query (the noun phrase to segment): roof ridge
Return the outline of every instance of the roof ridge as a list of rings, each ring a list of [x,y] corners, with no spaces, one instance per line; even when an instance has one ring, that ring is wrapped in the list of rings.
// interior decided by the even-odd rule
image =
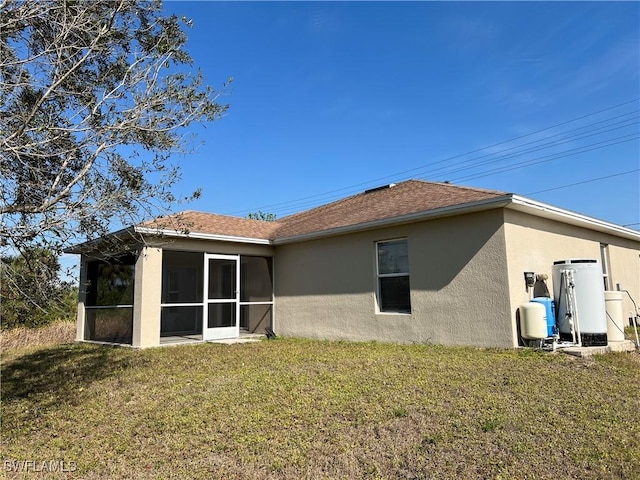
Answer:
[[[314,211],[318,210],[345,202],[351,199],[361,196],[371,196],[369,195],[385,191],[386,189],[377,190],[376,187],[371,187],[375,189],[372,191],[366,190],[355,193],[346,197],[343,197],[328,203],[322,204],[307,210],[305,210],[291,214],[282,218],[284,219],[292,217]],[[435,183],[426,181],[413,179],[411,179],[396,183],[391,182],[388,184],[380,186],[382,187],[395,187],[412,182],[431,183]]]
[[[501,195],[510,194],[512,193],[499,190],[489,189],[478,187],[472,187],[472,186],[456,184],[448,182],[442,182],[426,180],[418,179],[411,179],[406,182],[416,182],[432,184],[440,185],[448,187],[453,187],[455,188],[486,193],[493,193]]]
[[[211,217],[223,217],[232,219],[237,220],[244,220],[252,222],[255,221],[259,222],[272,223],[279,221],[280,220],[269,221],[244,217],[233,215],[210,212],[203,211],[199,210],[184,210],[182,211],[173,213],[159,216],[154,219],[149,221],[161,218],[165,219],[173,217],[176,217],[180,215],[191,214],[203,215]],[[147,221],[141,223],[147,223]]]
[[[409,179],[396,183],[392,182],[383,186],[396,187],[413,183],[418,184],[427,184],[438,185],[460,189],[465,189],[471,191],[486,193],[490,193],[498,195],[504,195],[509,193],[502,191],[472,187],[464,185],[460,185],[443,182],[439,182],[419,179]],[[280,219],[283,220],[321,210],[330,207],[335,206],[354,198],[361,196],[374,194],[380,192],[384,192],[386,189],[368,192],[367,190],[356,193],[325,204],[319,205],[310,209],[294,213]]]
[[[294,217],[298,216],[323,209],[330,207],[330,206],[339,204],[353,198],[364,194],[364,191],[359,193],[355,194],[345,197],[339,199],[325,204],[319,205],[310,209],[300,211],[286,216],[280,220],[285,220]]]

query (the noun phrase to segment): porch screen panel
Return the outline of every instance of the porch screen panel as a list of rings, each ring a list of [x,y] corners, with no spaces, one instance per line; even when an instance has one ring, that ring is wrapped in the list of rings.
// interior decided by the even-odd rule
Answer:
[[[112,343],[127,344],[132,344],[133,307],[121,307],[115,308],[86,309],[85,316],[85,340],[99,341]]]
[[[86,304],[90,306],[100,306],[133,305],[133,299],[134,278],[135,262],[135,257],[128,255],[128,256],[105,260],[90,261],[87,266],[87,278],[88,282]]]
[[[235,303],[212,303],[208,305],[208,323],[207,327],[209,328],[232,327],[236,325],[236,312]]]
[[[163,250],[162,281],[162,304],[175,303],[202,303],[203,293],[203,254],[199,253],[170,251]]]
[[[251,256],[241,256],[240,261],[240,328],[251,333],[265,333],[265,329],[273,327],[273,263],[271,257]]]
[[[161,313],[161,335],[169,336],[176,335],[198,335],[202,333],[202,326],[203,306],[163,306]]]
[[[113,343],[132,344],[133,315],[134,277],[136,256],[130,255],[120,257],[107,260],[90,261],[87,266],[87,290],[85,310],[85,340],[101,341]]]
[[[268,302],[272,301],[273,282],[272,279],[272,259],[269,257],[263,257],[241,256],[241,285],[240,289],[241,295],[241,302]]]
[[[186,252],[163,250],[161,310],[160,336],[189,335],[198,335],[202,334],[204,261],[204,254],[196,252]]]
[[[273,306],[269,304],[248,304],[240,306],[240,327],[252,333],[257,333],[264,334],[266,328],[271,328],[272,324],[272,316]]]
[[[214,261],[210,261],[209,267],[208,290],[208,299],[234,299],[236,295],[236,260],[231,260],[217,259]]]

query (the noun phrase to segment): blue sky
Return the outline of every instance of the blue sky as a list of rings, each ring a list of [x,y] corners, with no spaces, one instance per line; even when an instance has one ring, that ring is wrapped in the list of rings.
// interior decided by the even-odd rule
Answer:
[[[234,81],[222,100],[231,105],[227,115],[215,123],[191,128],[202,143],[192,155],[173,157],[184,168],[180,191],[203,187],[202,198],[179,208],[245,216],[257,209],[282,216],[377,186],[410,178],[435,180],[512,192],[613,222],[640,228],[640,147],[638,121],[640,89],[640,3],[634,2],[490,2],[172,2],[165,2],[165,11],[193,19],[187,48],[211,85],[220,86],[231,75]]]

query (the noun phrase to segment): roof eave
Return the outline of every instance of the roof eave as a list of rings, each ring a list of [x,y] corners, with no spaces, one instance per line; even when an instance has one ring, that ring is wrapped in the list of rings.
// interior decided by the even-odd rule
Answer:
[[[266,245],[270,245],[272,240],[260,238],[238,236],[193,232],[188,232],[172,229],[162,229],[137,226],[135,228],[135,232],[143,235],[164,236],[162,237],[178,238],[199,239],[204,240],[230,242]]]
[[[618,225],[547,204],[524,197],[513,195],[512,201],[508,207],[510,209],[553,220],[601,232],[636,241],[640,241],[640,232]]]
[[[227,242],[264,245],[272,245],[271,239],[227,235],[192,232],[188,232],[172,229],[162,229],[149,227],[135,226],[131,226],[109,234],[105,236],[65,248],[63,252],[67,254],[81,254],[94,251],[103,243],[106,237],[113,238],[124,238],[129,237],[134,238],[135,234],[146,236],[174,238],[196,239]]]
[[[136,232],[134,228],[130,226],[94,239],[83,242],[63,249],[63,253],[68,254],[81,254],[95,251],[99,246],[105,242],[105,238],[124,239],[128,238],[133,239],[134,235]]]
[[[280,245],[317,239],[427,220],[504,207],[532,215],[565,223],[640,242],[640,232],[608,222],[513,194],[506,194],[487,199],[433,209],[377,220],[285,237],[277,237],[272,239],[193,232],[171,229],[162,229],[138,226],[129,227],[113,233],[108,236],[121,237],[129,236],[133,238],[135,234],[174,238],[196,239],[214,241],[266,245]],[[64,249],[64,253],[79,254],[93,249],[101,243],[102,237]]]
[[[432,219],[504,207],[511,203],[512,194],[506,194],[492,198],[433,209],[382,219],[351,225],[286,237],[282,237],[274,239],[272,244],[277,245],[300,242],[332,236],[341,235],[363,231]]]

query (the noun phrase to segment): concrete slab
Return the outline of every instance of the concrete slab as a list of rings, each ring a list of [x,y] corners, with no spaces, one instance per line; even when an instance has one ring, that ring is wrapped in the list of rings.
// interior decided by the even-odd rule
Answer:
[[[607,346],[585,347],[570,347],[558,349],[558,351],[577,357],[586,358],[596,355],[605,354],[611,352],[618,352],[635,351],[635,344],[631,341],[624,341],[622,342],[610,342]]]
[[[598,346],[596,347],[570,347],[559,349],[560,352],[570,355],[583,358],[587,358],[596,355],[606,354],[610,351],[608,346]]]
[[[626,340],[621,342],[609,342],[608,346],[612,352],[624,352],[635,351],[636,347],[634,342],[630,340]]]
[[[237,338],[225,339],[215,340],[211,340],[207,341],[210,343],[229,344],[250,343],[253,343],[261,341],[260,338],[250,337],[241,337]]]
[[[231,344],[248,343],[252,343],[261,341],[267,337],[263,334],[249,333],[241,333],[239,337],[235,338],[224,339],[216,340],[209,340],[208,343]]]

